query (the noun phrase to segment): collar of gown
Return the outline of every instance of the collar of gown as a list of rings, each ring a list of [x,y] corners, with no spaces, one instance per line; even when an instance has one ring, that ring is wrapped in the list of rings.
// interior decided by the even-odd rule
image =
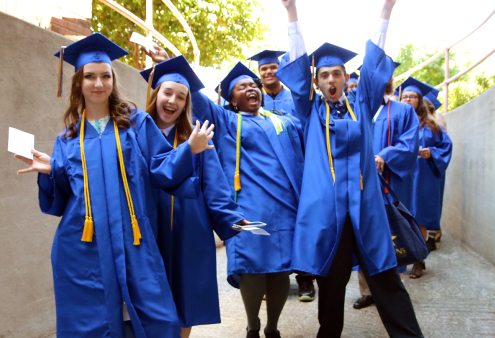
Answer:
[[[175,125],[176,124],[172,125],[171,126],[164,129],[161,129],[162,133],[167,137],[168,137],[171,131],[175,126]]]

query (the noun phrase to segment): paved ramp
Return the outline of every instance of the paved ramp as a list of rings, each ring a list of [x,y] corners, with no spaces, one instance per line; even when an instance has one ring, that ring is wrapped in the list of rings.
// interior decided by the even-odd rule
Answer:
[[[495,337],[495,267],[473,251],[445,233],[441,241],[426,263],[427,269],[423,277],[417,280],[410,280],[407,275],[404,283],[410,294],[422,329],[425,337],[444,338]],[[193,328],[191,338],[244,338],[246,323],[245,314],[239,290],[232,288],[226,281],[226,255],[223,247],[217,251],[220,298],[222,324],[197,327]],[[357,278],[357,274],[353,273],[347,289],[345,308],[345,326],[342,338],[378,338],[388,337],[374,305],[364,310],[354,310],[351,305],[360,296]],[[303,303],[298,302],[297,285],[293,276],[291,276],[291,288],[289,298],[280,319],[279,329],[283,338],[299,338],[316,337],[317,327],[317,302]],[[262,327],[266,324],[266,311],[263,303],[260,315]]]

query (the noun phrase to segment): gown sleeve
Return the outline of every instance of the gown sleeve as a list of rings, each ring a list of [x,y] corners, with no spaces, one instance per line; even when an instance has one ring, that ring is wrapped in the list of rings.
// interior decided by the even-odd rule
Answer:
[[[217,142],[227,131],[228,122],[230,117],[234,113],[218,105],[212,101],[205,95],[201,91],[197,91],[192,94],[192,102],[194,115],[200,120],[203,121],[207,120],[215,125],[214,132],[213,142],[216,146],[218,144]]]
[[[232,195],[231,190],[223,171],[216,151],[205,151],[203,157],[202,174],[202,188],[203,194],[207,208],[212,224],[214,230],[223,242],[239,233],[231,228],[233,224],[245,219],[240,207],[232,199]]]
[[[148,114],[143,120],[137,131],[137,140],[143,155],[148,163],[151,182],[154,188],[162,189],[170,194],[179,196],[185,198],[198,198],[200,186],[198,177],[194,175],[193,157],[191,149],[188,142],[184,142],[175,149],[167,142],[154,122]]]
[[[447,132],[442,128],[442,131],[437,133],[435,136],[437,142],[434,147],[428,147],[431,153],[430,163],[432,163],[437,170],[439,174],[443,177],[448,166],[450,162],[452,154],[452,142]]]
[[[402,178],[403,178],[410,174],[416,163],[419,150],[419,120],[411,105],[407,105],[399,123],[399,128],[400,136],[394,145],[384,148],[377,154],[385,160],[387,168]],[[383,109],[387,109],[387,105]]]
[[[38,173],[39,199],[40,209],[44,214],[48,214],[56,216],[62,216],[72,191],[66,172],[66,138],[58,136],[55,142],[53,153],[50,160],[51,164],[51,173],[49,174]]]

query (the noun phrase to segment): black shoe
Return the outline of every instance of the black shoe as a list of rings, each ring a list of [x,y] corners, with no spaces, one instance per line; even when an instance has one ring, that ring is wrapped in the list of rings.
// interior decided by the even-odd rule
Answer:
[[[248,326],[246,329],[247,333],[247,334],[246,338],[260,338],[260,336],[259,332],[261,327],[260,320],[258,317],[258,324],[259,322],[258,328],[259,326],[258,330],[249,330]]]
[[[268,334],[265,330],[265,337],[268,338],[281,338],[280,332],[278,330],[274,330],[276,331],[273,331],[269,333]]]
[[[312,277],[302,276],[297,275],[296,278],[299,288],[299,300],[302,302],[312,302],[315,298],[315,290]]]
[[[370,295],[364,295],[355,302],[353,306],[356,309],[360,309],[368,307],[374,303],[373,297]]]
[[[436,250],[436,240],[435,242],[436,233],[431,233],[428,235],[428,239],[426,243],[427,245],[428,250],[431,252]]]

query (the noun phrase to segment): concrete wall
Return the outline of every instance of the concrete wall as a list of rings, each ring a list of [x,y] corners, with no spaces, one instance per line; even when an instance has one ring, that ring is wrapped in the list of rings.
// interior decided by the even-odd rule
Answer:
[[[453,141],[453,156],[447,172],[442,219],[442,228],[468,245],[481,255],[495,264],[495,141],[495,86],[478,97],[466,104],[445,115],[448,131]]]
[[[0,12],[0,70],[0,138],[3,149],[0,153],[0,325],[0,338],[33,338],[50,337],[55,334],[55,311],[50,253],[54,233],[60,219],[56,217],[44,215],[39,211],[37,193],[36,174],[17,175],[16,171],[26,166],[7,152],[8,127],[14,127],[35,135],[35,149],[51,154],[55,138],[63,128],[62,117],[66,108],[74,67],[64,64],[64,98],[60,100],[56,98],[58,61],[53,55],[61,46],[71,44],[71,40]],[[146,83],[135,69],[119,62],[114,62],[123,93],[141,109],[145,106]]]

